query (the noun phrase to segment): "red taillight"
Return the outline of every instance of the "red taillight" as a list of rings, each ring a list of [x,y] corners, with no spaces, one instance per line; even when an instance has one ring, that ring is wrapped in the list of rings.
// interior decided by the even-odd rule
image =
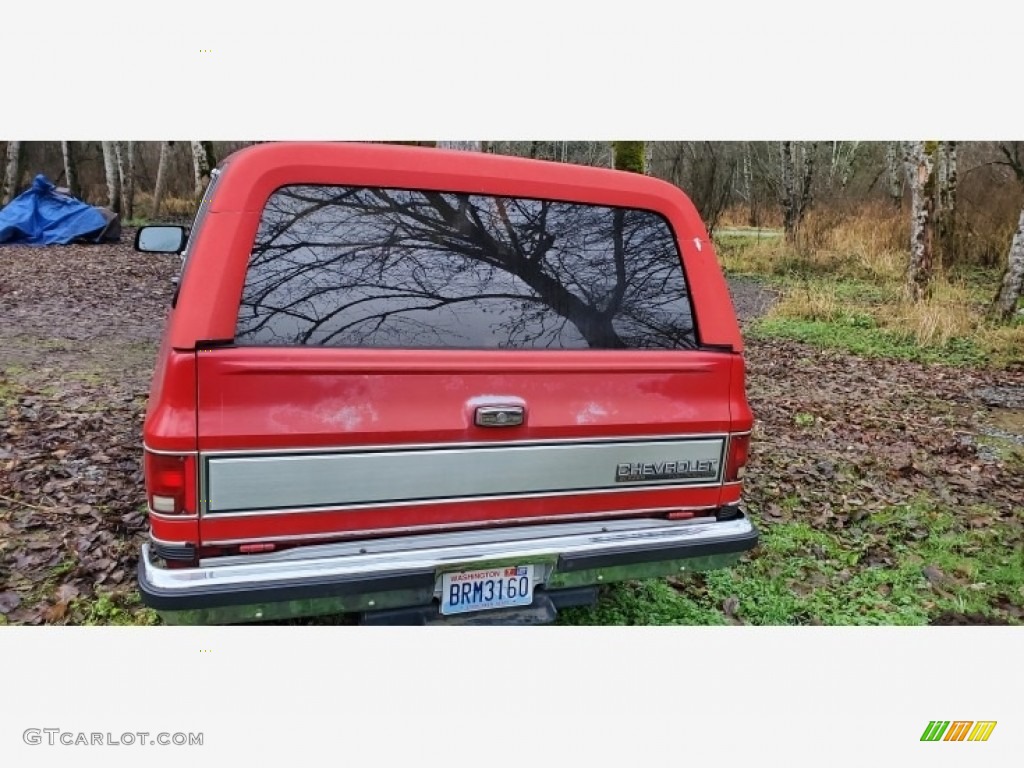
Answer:
[[[737,482],[742,479],[748,458],[750,439],[750,433],[734,435],[730,437],[725,477],[725,482]]]
[[[670,520],[676,520],[689,519],[695,517],[695,512],[691,511],[676,511],[667,513],[666,518]]]
[[[273,551],[277,546],[273,543],[256,543],[254,544],[244,544],[239,546],[239,552],[243,554],[266,552]]]
[[[195,509],[194,459],[190,456],[157,454],[146,451],[145,455],[144,468],[147,498],[151,511],[160,514],[193,514]]]

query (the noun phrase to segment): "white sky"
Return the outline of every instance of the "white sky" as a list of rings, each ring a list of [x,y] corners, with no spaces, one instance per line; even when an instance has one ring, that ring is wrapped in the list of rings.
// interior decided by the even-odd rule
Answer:
[[[270,6],[177,0],[172,6],[123,0],[50,0],[45,14],[62,20],[41,30],[39,5],[16,3],[5,9],[5,43],[4,105],[0,111],[0,137],[26,140],[161,139],[650,139],[1009,139],[1019,137],[1020,43],[1024,4],[979,0],[949,8],[915,0],[868,0],[842,5],[722,0],[701,5],[642,0],[604,7],[589,2],[518,0],[513,4],[491,4],[470,0],[358,4],[295,0]]]

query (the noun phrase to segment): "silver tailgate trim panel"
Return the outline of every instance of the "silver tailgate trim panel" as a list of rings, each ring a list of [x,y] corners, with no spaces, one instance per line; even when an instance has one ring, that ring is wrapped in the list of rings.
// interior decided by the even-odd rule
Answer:
[[[337,509],[568,494],[715,485],[721,482],[726,437],[722,436],[634,440],[565,441],[540,444],[487,444],[470,447],[393,448],[254,455],[250,453],[203,455],[202,513],[220,515],[293,509]],[[660,465],[667,462],[705,469],[680,476],[626,481],[616,477],[619,464]]]

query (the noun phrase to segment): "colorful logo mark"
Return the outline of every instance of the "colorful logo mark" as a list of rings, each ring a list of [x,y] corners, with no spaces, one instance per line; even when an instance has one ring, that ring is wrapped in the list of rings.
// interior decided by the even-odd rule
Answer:
[[[920,741],[987,741],[995,728],[997,721],[930,721],[921,737]]]

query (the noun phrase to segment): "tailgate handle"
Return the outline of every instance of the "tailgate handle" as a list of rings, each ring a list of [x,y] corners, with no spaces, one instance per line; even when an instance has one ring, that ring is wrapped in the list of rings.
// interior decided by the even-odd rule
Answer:
[[[481,406],[476,409],[475,424],[482,427],[507,427],[523,425],[525,410],[523,406],[513,405],[501,405],[499,406]]]

